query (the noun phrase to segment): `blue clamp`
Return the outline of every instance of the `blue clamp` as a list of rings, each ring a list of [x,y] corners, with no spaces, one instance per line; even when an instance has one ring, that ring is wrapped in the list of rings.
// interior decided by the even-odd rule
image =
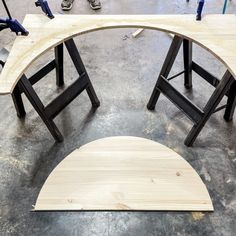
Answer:
[[[202,16],[202,12],[204,4],[205,1],[203,0],[199,0],[198,3],[197,14],[196,19],[197,21],[201,21]]]
[[[17,36],[20,32],[21,34],[21,35],[27,36],[29,33],[16,19],[10,18],[0,18],[0,31],[6,29],[6,28],[10,28],[12,32],[15,32]]]
[[[36,7],[41,7],[42,11],[51,19],[55,18],[54,17],[51,11],[47,2],[48,1],[43,0],[39,0],[35,2]]]

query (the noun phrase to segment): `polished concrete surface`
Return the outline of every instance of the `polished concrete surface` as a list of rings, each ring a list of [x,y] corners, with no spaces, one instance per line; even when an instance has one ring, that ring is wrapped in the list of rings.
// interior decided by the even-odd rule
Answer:
[[[226,123],[223,118],[223,111],[214,114],[204,128],[192,148],[188,148],[182,143],[193,124],[172,104],[165,97],[161,96],[155,111],[151,112],[146,109],[146,105],[171,40],[169,36],[163,33],[146,30],[135,40],[131,35],[136,29],[118,29],[96,32],[81,36],[76,39],[77,44],[91,79],[101,102],[101,106],[95,111],[91,111],[91,104],[85,92],[76,99],[54,120],[65,137],[64,143],[56,144],[47,129],[24,96],[27,114],[24,120],[18,119],[10,96],[0,96],[0,131],[1,135],[0,142],[0,235],[118,235],[135,235],[235,235],[236,229],[236,135],[235,115],[233,122]],[[206,185],[212,198],[215,209],[215,213],[194,214],[190,212],[60,212],[55,213],[45,212],[37,213],[31,211],[41,187],[49,174],[58,163],[67,155],[75,149],[88,142],[99,138],[118,135],[126,135],[139,136],[157,141],[173,149],[187,160],[196,170]],[[102,0],[102,10],[95,12],[90,9],[87,0],[78,0],[69,14],[171,14],[195,13],[196,7],[196,1],[192,0],[188,4],[183,0],[150,1],[142,0]],[[185,90],[183,84],[183,77],[176,78],[173,82],[178,89],[183,92],[199,106],[204,106],[213,89],[194,73],[194,86],[191,91]],[[194,59],[220,78],[226,69],[209,54],[197,46],[194,46]],[[46,103],[57,93],[62,91],[55,86],[55,72],[53,72],[35,86],[42,100]],[[14,0],[6,0],[13,15],[21,21],[26,13],[40,13],[40,9],[35,7],[33,0],[18,1]],[[65,78],[67,86],[77,76],[76,72],[66,52],[65,59]],[[213,13],[218,13],[222,11],[223,0],[208,0],[204,12]],[[15,35],[4,29],[0,34],[0,47],[5,46],[11,47]],[[26,74],[30,75],[36,69],[41,67],[54,53],[50,51],[33,65]],[[181,72],[183,65],[181,52],[171,73]],[[59,0],[49,2],[54,13],[62,13]],[[232,0],[228,8],[229,13],[236,13],[236,1]],[[6,16],[1,3],[0,16]]]

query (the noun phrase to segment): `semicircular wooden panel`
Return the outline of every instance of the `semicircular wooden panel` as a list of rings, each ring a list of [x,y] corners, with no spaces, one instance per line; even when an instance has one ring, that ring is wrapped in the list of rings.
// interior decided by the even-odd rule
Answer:
[[[152,29],[172,33],[191,40],[206,49],[219,59],[228,69],[236,79],[236,32],[235,28],[236,22],[236,15],[208,15],[204,17],[202,21],[195,21],[195,15],[55,15],[55,18],[51,20],[42,15],[34,15],[28,14],[25,18],[23,25],[30,32],[29,36],[18,36],[15,41],[12,48],[7,61],[0,75],[0,94],[8,94],[12,92],[17,82],[29,66],[39,57],[45,52],[72,37],[93,31],[114,28],[137,27]]]
[[[195,211],[213,211],[213,206],[209,194],[203,182],[194,169],[180,156],[170,149],[156,142],[141,138],[133,137],[111,137],[94,141],[74,151],[61,162],[51,173],[42,188],[38,197],[35,207],[35,211],[76,210],[152,210]]]

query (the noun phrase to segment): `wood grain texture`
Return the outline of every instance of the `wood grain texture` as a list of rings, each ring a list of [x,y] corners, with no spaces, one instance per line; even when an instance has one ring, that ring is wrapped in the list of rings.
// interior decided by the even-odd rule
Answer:
[[[77,35],[98,30],[114,28],[123,28],[128,27],[153,29],[175,34],[188,39],[196,43],[206,49],[218,58],[229,70],[236,79],[236,15],[208,15],[204,17],[202,21],[195,21],[195,15],[55,15],[55,18],[51,20],[42,15],[26,15],[23,25],[29,30],[30,34],[26,37],[22,36],[18,36],[15,41],[6,64],[0,76],[0,94],[8,94],[12,92],[17,82],[30,65],[34,61],[49,49],[54,47],[64,41]]]
[[[173,151],[165,146],[150,140],[134,137],[110,137],[92,142],[76,150],[66,157],[52,172],[44,184],[38,197],[34,210],[39,211],[72,210],[160,210],[185,211],[213,211],[213,206],[207,190],[203,182],[195,171],[183,158]]]

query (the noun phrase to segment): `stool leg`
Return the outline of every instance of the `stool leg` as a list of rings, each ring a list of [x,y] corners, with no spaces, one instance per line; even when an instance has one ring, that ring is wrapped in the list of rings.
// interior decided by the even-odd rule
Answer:
[[[228,96],[227,104],[224,116],[224,119],[227,121],[231,121],[233,118],[234,113],[236,105],[236,81],[233,81],[235,82],[231,85]]]
[[[201,131],[204,126],[211,115],[213,113],[225,94],[226,94],[233,82],[235,81],[229,71],[226,71],[226,72],[221,80],[219,84],[216,88],[214,92],[206,105],[204,109],[204,114],[201,120],[196,124],[193,127],[189,133],[185,140],[185,145],[188,146],[192,146],[198,135]]]
[[[14,103],[17,114],[17,115],[19,118],[23,118],[26,114],[22,98],[21,93],[19,87],[19,85],[17,84],[14,89],[12,94],[12,98]]]
[[[56,47],[55,48],[54,50],[55,54],[56,70],[56,83],[58,87],[60,87],[64,85],[64,78],[63,61],[63,44],[61,44]]]
[[[18,84],[17,84],[14,89],[11,95],[13,100],[16,111],[19,118],[23,118],[26,114],[24,107],[23,101],[21,95],[20,89]],[[5,64],[9,54],[9,51],[4,48],[3,47],[0,51],[0,64],[3,68]],[[23,75],[24,77],[26,76],[24,75]]]
[[[51,118],[47,116],[45,112],[45,108],[43,104],[34,90],[31,84],[26,77],[22,77],[19,82],[22,90],[23,91],[30,102],[44,122],[51,133],[55,140],[59,142],[63,141],[63,137],[62,135]]]
[[[150,110],[154,110],[155,108],[156,103],[159,97],[160,93],[157,88],[158,82],[161,76],[167,78],[171,69],[173,65],[182,43],[183,39],[177,36],[175,36],[172,42],[170,47],[163,65],[156,84],[154,88],[151,96],[147,105],[147,108]]]
[[[189,89],[192,88],[192,42],[191,42],[188,40],[184,39],[183,42],[183,47],[184,65],[184,71],[185,69],[184,78],[184,82],[185,88]]]
[[[92,104],[92,106],[96,108],[100,106],[100,102],[96,94],[92,84],[90,80],[85,67],[73,39],[70,39],[65,42],[66,47],[73,62],[79,75],[82,75],[84,72],[86,75],[86,77],[88,81],[88,85],[86,89],[88,95]]]

